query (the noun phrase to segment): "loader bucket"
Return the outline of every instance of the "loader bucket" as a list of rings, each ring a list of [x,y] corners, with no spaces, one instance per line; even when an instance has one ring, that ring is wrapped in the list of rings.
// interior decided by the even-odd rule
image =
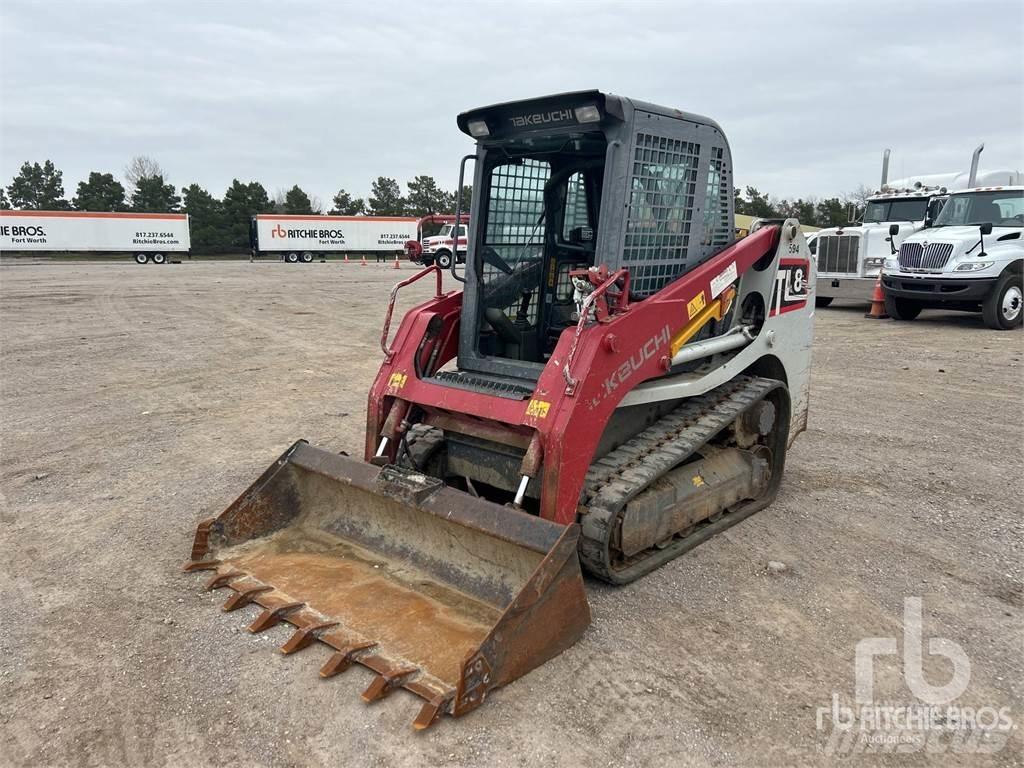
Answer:
[[[578,525],[563,526],[465,494],[423,474],[393,466],[378,467],[297,441],[220,516],[199,523],[187,571],[214,570],[205,587],[233,589],[224,611],[255,603],[264,609],[248,629],[256,633],[285,621],[296,628],[281,650],[289,654],[319,642],[334,650],[319,672],[329,678],[357,662],[377,673],[362,697],[371,702],[401,687],[427,700],[413,724],[422,730],[444,713],[459,716],[481,705],[490,691],[521,676],[572,645],[590,622],[577,553]]]

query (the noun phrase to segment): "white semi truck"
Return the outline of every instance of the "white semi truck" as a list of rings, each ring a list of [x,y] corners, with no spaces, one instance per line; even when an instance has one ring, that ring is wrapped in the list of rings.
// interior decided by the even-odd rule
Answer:
[[[307,215],[259,214],[252,218],[250,241],[253,257],[275,256],[289,263],[311,263],[317,258],[332,254],[380,255],[401,254],[407,241],[416,238],[418,219],[409,217],[334,216]]]
[[[941,308],[981,312],[986,325],[999,331],[1021,326],[1024,316],[1024,185],[1018,173],[1017,185],[973,188],[953,193],[930,227],[903,240],[897,255],[887,258],[883,266],[881,280],[887,315],[897,320],[914,320],[923,308]]]
[[[978,160],[984,147],[983,143],[974,152],[969,172],[934,174],[888,181],[889,149],[884,153],[881,186],[866,202],[865,211],[860,221],[844,226],[823,229],[819,232],[815,250],[818,264],[817,306],[827,306],[836,298],[869,302],[884,261],[895,253],[906,238],[931,226],[940,212],[950,192],[977,185],[1014,183],[1016,172],[1008,170],[978,171]]]
[[[0,253],[94,253],[130,255],[139,264],[152,263],[165,264],[172,255],[188,254],[190,247],[189,219],[187,214],[165,213],[130,213],[67,211],[28,211],[0,210]]]

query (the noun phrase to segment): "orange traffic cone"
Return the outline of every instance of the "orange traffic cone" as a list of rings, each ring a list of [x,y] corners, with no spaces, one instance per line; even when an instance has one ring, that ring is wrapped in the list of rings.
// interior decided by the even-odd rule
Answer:
[[[889,319],[889,315],[885,313],[884,296],[881,283],[880,274],[873,289],[871,300],[871,307],[869,312],[865,314],[864,318],[875,319]]]
[[[366,267],[367,263],[365,256],[363,256],[361,260],[361,265]]]
[[[401,267],[400,266],[399,259],[398,255],[396,255],[394,261],[393,269],[398,271]]]

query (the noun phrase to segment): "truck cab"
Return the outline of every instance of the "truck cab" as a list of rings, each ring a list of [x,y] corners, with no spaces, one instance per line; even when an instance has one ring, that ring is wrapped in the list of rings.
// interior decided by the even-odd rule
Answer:
[[[420,258],[423,264],[428,265],[436,263],[443,269],[448,269],[451,265],[454,252],[459,263],[464,263],[468,239],[468,225],[464,223],[457,226],[458,232],[453,236],[456,225],[452,223],[446,223],[436,235],[422,238],[422,253]],[[452,246],[457,242],[457,247]]]
[[[941,210],[947,196],[946,187],[928,187],[919,182],[908,188],[883,188],[868,199],[862,221],[845,226],[822,229],[818,234],[815,250],[819,270],[816,302],[818,306],[828,306],[835,298],[869,301],[883,263],[906,238],[929,227]],[[895,234],[890,233],[895,224]]]
[[[1020,326],[1024,317],[1022,275],[1024,260],[1024,185],[977,187],[953,193],[930,227],[903,239],[896,254],[884,260],[881,278],[887,313],[896,320],[914,320],[923,308],[939,308],[981,312],[986,325],[999,331]]]

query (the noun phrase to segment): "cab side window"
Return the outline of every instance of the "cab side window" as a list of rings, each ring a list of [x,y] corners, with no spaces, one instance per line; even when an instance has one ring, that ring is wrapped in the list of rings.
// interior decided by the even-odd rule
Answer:
[[[568,180],[566,190],[563,226],[561,235],[564,242],[568,242],[573,229],[580,227],[586,227],[590,225],[585,183],[582,173],[576,171]]]

